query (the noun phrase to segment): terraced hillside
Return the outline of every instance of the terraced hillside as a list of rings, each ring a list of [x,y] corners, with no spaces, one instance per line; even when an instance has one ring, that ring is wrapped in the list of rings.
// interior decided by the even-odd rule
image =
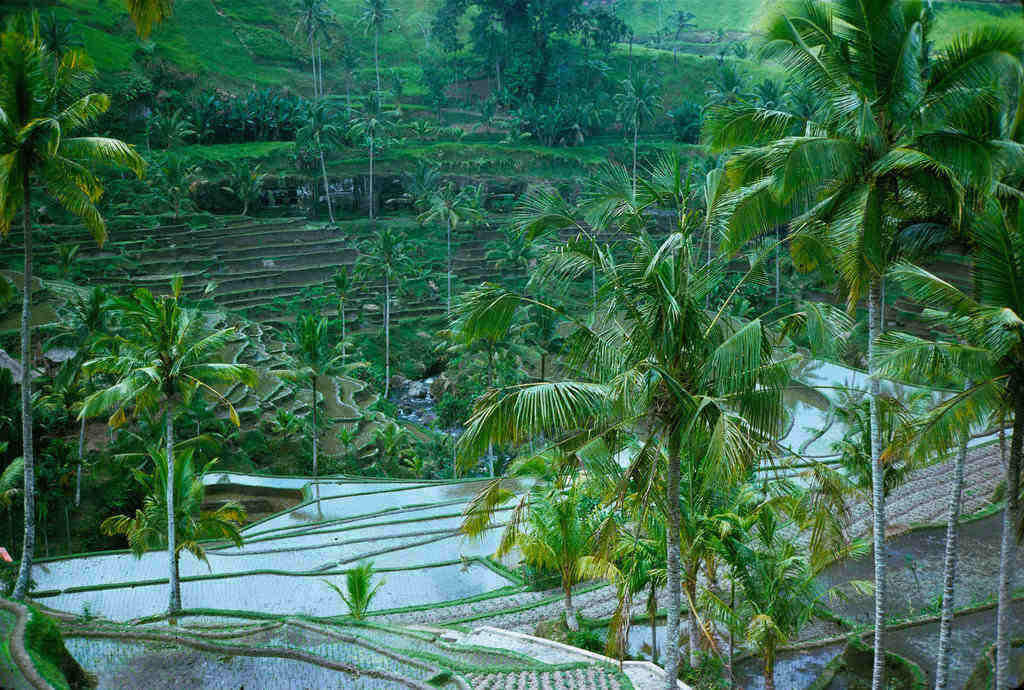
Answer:
[[[458,535],[462,511],[479,488],[480,482],[416,483],[335,478],[327,480],[243,476],[219,473],[207,477],[208,484],[304,491],[307,501],[245,528],[245,545],[208,544],[208,565],[185,554],[182,561],[184,614],[169,625],[161,614],[166,596],[165,553],[151,551],[138,560],[127,551],[39,560],[33,575],[38,585],[34,601],[59,611],[70,650],[86,669],[97,674],[100,687],[172,687],[182,679],[164,669],[186,667],[196,678],[217,678],[221,687],[335,686],[347,674],[346,688],[412,687],[505,688],[534,687],[568,690],[632,688],[629,678],[613,665],[570,655],[548,664],[515,651],[480,644],[451,630],[400,627],[379,622],[388,616],[462,602],[481,601],[523,591],[522,581],[502,564],[487,557],[497,546],[498,528],[473,542]],[[343,618],[347,606],[326,583],[343,584],[345,572],[356,563],[372,560],[383,583],[367,624]]]
[[[182,225],[114,231],[102,250],[90,245],[79,227],[51,228],[39,233],[38,261],[54,261],[57,243],[73,240],[82,244],[80,260],[85,284],[100,284],[113,289],[149,288],[156,292],[166,290],[172,277],[183,276],[186,296],[196,300],[209,299],[217,306],[256,318],[276,316],[284,311],[282,304],[319,291],[320,298],[331,292],[331,277],[342,267],[353,268],[360,254],[359,243],[369,239],[372,231],[365,220],[340,222],[335,228],[302,220],[283,219],[195,229]],[[414,293],[397,292],[391,312],[397,320],[440,314],[443,309],[444,234],[439,227],[422,228],[411,218],[388,219],[388,227],[409,233],[418,252]],[[457,233],[453,242],[455,277],[464,284],[474,284],[496,276],[493,264],[485,260],[489,245],[499,234],[485,227],[470,233]],[[353,326],[380,321],[383,280],[371,272],[358,285],[347,308]],[[7,246],[0,245],[0,264],[16,265],[20,258],[21,237],[14,235]]]

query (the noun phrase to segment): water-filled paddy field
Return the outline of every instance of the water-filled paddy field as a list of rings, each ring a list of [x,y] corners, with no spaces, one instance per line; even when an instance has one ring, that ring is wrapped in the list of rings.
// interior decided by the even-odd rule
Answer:
[[[318,484],[320,499],[310,498],[302,504],[243,529],[244,547],[220,543],[208,543],[206,564],[186,553],[181,557],[182,593],[184,607],[328,616],[346,613],[348,607],[325,582],[343,586],[345,570],[370,559],[386,581],[373,604],[376,610],[437,603],[488,593],[517,584],[479,560],[494,553],[499,543],[500,528],[491,529],[475,540],[459,534],[460,514],[482,485],[478,482],[421,483],[327,479]],[[155,550],[137,558],[126,551],[39,562],[33,573],[41,602],[53,608],[123,620],[158,614],[167,607],[167,553]],[[207,478],[209,483],[228,482],[239,487],[250,481],[261,490],[276,488],[291,491],[301,487],[307,497],[317,495],[309,479],[215,474]]]

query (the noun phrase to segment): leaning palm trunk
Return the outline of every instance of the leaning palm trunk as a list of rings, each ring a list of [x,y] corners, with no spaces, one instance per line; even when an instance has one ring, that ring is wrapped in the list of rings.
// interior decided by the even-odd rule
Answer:
[[[665,651],[666,689],[673,690],[678,687],[679,664],[680,620],[681,603],[680,552],[679,540],[681,516],[679,507],[680,495],[679,443],[674,441],[670,446],[668,462],[666,486],[667,538],[667,574],[668,606]]]
[[[1019,512],[1020,474],[1024,449],[1024,393],[1019,382],[1015,378],[1011,380],[1011,394],[1014,400],[1014,418],[1006,480],[1006,505],[1003,516],[998,591],[995,690],[1009,690],[1009,632],[1012,585],[1015,550],[1015,534],[1020,517]]]
[[[950,493],[944,561],[942,607],[940,626],[939,645],[937,657],[935,690],[944,690],[948,685],[949,654],[954,606],[956,576],[958,565],[959,533],[959,522],[962,506],[962,498],[964,479],[964,469],[967,452],[967,443],[966,438],[961,443],[954,466],[954,481]]]
[[[870,435],[873,502],[873,534],[875,589],[874,650],[872,690],[885,690],[885,652],[884,639],[886,584],[886,559],[885,530],[886,526],[884,484],[884,470],[881,463],[882,441],[879,402],[881,390],[875,357],[876,349],[875,342],[879,334],[878,308],[880,287],[879,278],[874,278],[870,286],[868,298],[869,354],[868,370],[870,385]]]
[[[329,217],[332,224],[336,223],[333,211],[333,207],[327,172],[325,164],[325,159],[322,144],[319,147],[319,155],[322,171],[325,195],[327,205],[329,213]]]
[[[80,506],[81,497],[82,469],[84,458],[85,441],[86,421],[84,415],[80,421],[80,425],[78,447],[78,462],[76,474],[76,481],[75,504],[76,508]]]
[[[27,171],[23,177],[24,200],[23,205],[24,256],[23,293],[21,323],[21,349],[22,359],[21,402],[24,473],[24,530],[22,556],[13,596],[17,600],[24,599],[28,591],[35,544],[35,492],[34,469],[33,424],[31,383],[32,375],[31,340],[32,245],[32,234],[30,224],[30,189]]]
[[[176,545],[176,527],[174,503],[174,438],[171,402],[168,400],[165,411],[165,421],[167,449],[167,472],[166,491],[167,513],[167,534],[170,582],[169,595],[169,613],[174,614],[181,610],[181,602],[179,568]]]

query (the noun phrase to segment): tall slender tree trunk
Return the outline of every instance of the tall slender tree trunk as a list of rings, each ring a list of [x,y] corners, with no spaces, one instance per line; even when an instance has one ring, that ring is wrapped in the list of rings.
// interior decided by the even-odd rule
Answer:
[[[778,306],[780,299],[780,290],[781,286],[780,271],[780,249],[782,237],[781,236],[781,227],[778,227],[776,233],[775,262],[775,305]]]
[[[326,201],[329,213],[329,217],[332,224],[336,223],[333,211],[333,205],[330,192],[329,183],[325,162],[324,151],[321,143],[319,146],[319,155],[322,171],[323,181]]]
[[[1020,517],[1019,503],[1020,475],[1024,450],[1024,389],[1021,381],[1014,377],[1011,381],[1011,394],[1014,400],[1014,418],[1006,480],[1006,505],[1003,516],[998,591],[995,690],[1009,690],[1009,642],[1012,600],[1013,573],[1015,564],[1016,532]]]
[[[689,624],[689,663],[691,668],[696,668],[699,663],[699,655],[700,641],[699,626],[695,611],[696,599],[696,587],[699,568],[699,562],[687,566],[685,586],[687,593],[687,604]]]
[[[667,526],[666,541],[668,606],[665,651],[666,689],[676,690],[679,672],[680,650],[681,575],[680,570],[680,511],[679,507],[680,492],[679,443],[674,434],[669,444],[669,452],[666,485],[666,500]]]
[[[80,507],[81,497],[82,471],[84,457],[86,420],[83,415],[80,421],[78,448],[78,463],[76,475],[75,507]]]
[[[729,625],[728,648],[728,665],[727,669],[728,677],[728,687],[731,689],[735,687],[734,661],[735,643],[733,626]],[[730,577],[730,603],[729,605],[731,610],[735,610],[735,579]]]
[[[312,375],[312,419],[313,423],[312,438],[312,454],[313,472],[314,480],[318,475],[318,427],[317,404],[318,391],[316,374]]]
[[[579,625],[573,604],[571,587],[563,587],[564,595],[564,602],[563,600],[566,624],[569,630],[576,632],[579,630]]]
[[[31,351],[31,308],[33,247],[32,242],[29,177],[27,171],[23,175],[23,225],[24,239],[23,243],[24,261],[21,327],[21,360],[22,366],[21,399],[24,473],[23,501],[24,505],[24,531],[21,562],[13,594],[14,599],[23,601],[28,591],[35,547],[35,491],[32,398],[31,387],[33,365]]]
[[[169,614],[175,614],[181,610],[181,600],[179,570],[179,562],[176,545],[176,530],[174,492],[174,435],[172,413],[172,404],[169,399],[165,405],[165,431],[167,446],[167,464],[166,499],[167,505],[167,532],[169,567],[170,574],[169,581]]]
[[[871,459],[873,502],[873,531],[875,590],[874,595],[874,653],[872,683],[872,690],[885,690],[885,619],[887,584],[887,550],[885,542],[886,518],[885,514],[884,469],[881,463],[882,441],[879,401],[880,395],[880,382],[877,372],[875,341],[879,335],[878,305],[880,296],[880,279],[874,278],[871,283],[868,296],[869,352],[868,372],[870,384]]]
[[[310,43],[311,59],[312,74],[314,93],[314,99],[318,98],[319,96],[316,56],[314,40],[312,33],[310,33],[309,39]]]
[[[318,73],[320,85],[320,97],[322,98],[326,96],[325,84],[323,66],[321,46],[318,41],[317,46],[317,51]]]
[[[379,56],[379,48],[380,30],[378,25],[375,30],[374,53],[374,58],[376,77],[378,110],[380,108],[382,100],[382,86],[380,73]]]
[[[637,177],[637,159],[638,137],[638,113],[634,112],[634,127],[633,150],[632,187],[632,201],[635,205],[636,199]]]
[[[651,642],[652,660],[656,665],[658,662],[657,631],[656,618],[657,609],[656,588],[653,579],[650,584],[647,606],[647,610],[650,625],[652,644]]]
[[[369,218],[372,222],[375,216],[373,184],[374,168],[374,145],[375,133],[373,133],[370,138],[369,147],[369,178],[368,183],[369,201]]]
[[[447,297],[446,316],[450,321],[451,311],[452,277],[453,266],[452,261],[451,240],[452,228],[450,218],[447,219]]]
[[[342,361],[344,362],[346,355],[346,322],[345,299],[340,300],[339,308],[341,324],[341,347]]]
[[[885,332],[886,328],[886,283],[884,275],[880,278],[880,290],[879,313],[880,327],[882,332]]]
[[[962,506],[962,499],[964,480],[964,469],[967,452],[966,436],[959,449],[954,466],[954,480],[950,491],[943,576],[942,607],[935,679],[935,690],[945,690],[948,684],[951,632],[954,610],[955,589],[958,565],[959,533],[959,522]]]
[[[385,289],[384,321],[385,339],[385,389],[384,396],[386,400],[389,394],[390,378],[390,331],[389,327],[390,313],[390,270],[386,270]]]

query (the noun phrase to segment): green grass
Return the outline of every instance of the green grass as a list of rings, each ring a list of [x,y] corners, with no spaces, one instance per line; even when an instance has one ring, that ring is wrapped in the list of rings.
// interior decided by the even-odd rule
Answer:
[[[174,152],[187,158],[213,162],[246,159],[258,159],[275,160],[285,158],[294,148],[294,142],[247,142],[240,143],[209,145],[189,145],[176,148]]]

